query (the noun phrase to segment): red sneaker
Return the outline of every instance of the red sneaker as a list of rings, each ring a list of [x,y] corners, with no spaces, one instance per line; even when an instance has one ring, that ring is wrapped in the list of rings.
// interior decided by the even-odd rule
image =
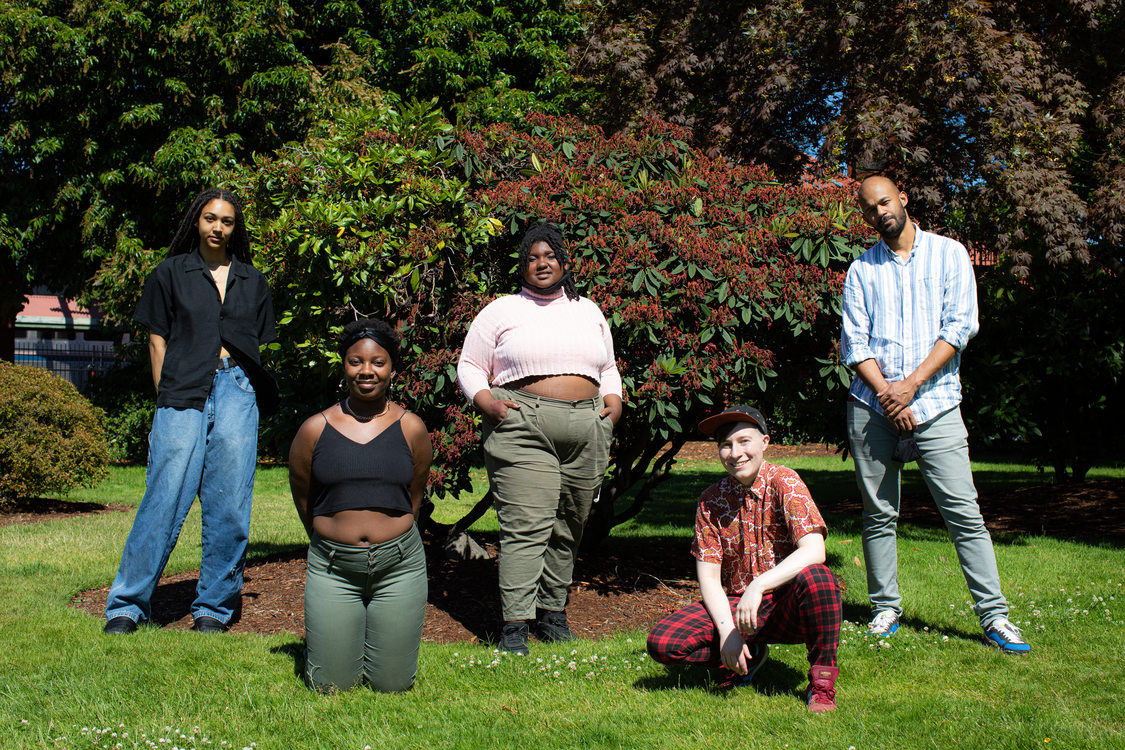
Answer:
[[[813,665],[809,674],[810,683],[807,693],[807,700],[808,710],[815,713],[831,711],[836,709],[835,697],[836,693],[835,684],[840,670],[836,667],[829,667],[817,665]]]

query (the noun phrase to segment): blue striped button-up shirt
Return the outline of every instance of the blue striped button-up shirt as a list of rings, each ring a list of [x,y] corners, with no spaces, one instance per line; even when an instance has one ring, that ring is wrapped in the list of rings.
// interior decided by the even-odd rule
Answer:
[[[850,367],[873,358],[888,382],[902,381],[922,363],[940,338],[958,350],[951,360],[919,388],[910,406],[917,423],[921,425],[961,402],[959,368],[961,351],[979,329],[975,280],[969,256],[963,245],[951,239],[915,228],[915,240],[910,258],[903,261],[881,240],[852,263],[846,277],[843,295],[842,359]],[[875,393],[856,375],[849,391],[855,398],[882,413]]]

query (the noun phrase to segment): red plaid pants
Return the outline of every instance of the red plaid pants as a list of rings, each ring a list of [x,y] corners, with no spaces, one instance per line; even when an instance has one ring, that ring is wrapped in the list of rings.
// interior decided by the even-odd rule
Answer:
[[[764,595],[758,611],[759,628],[755,634],[747,639],[747,643],[806,643],[810,665],[836,667],[842,612],[841,594],[836,577],[824,564],[806,567],[789,583]],[[653,659],[664,664],[690,663],[721,667],[719,636],[709,614],[700,601],[674,612],[658,622],[648,636],[648,650]],[[732,616],[741,596],[729,596]]]

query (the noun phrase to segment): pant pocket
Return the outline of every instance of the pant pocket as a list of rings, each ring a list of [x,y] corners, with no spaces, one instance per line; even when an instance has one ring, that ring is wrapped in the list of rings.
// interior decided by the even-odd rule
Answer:
[[[252,394],[256,393],[254,387],[246,373],[240,368],[234,368],[226,371],[226,372],[238,389],[245,393]]]

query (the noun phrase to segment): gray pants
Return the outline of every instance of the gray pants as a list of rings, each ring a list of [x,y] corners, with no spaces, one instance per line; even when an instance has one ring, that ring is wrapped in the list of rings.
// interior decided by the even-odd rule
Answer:
[[[367,546],[352,546],[323,539],[314,533],[309,549],[305,593],[306,661],[305,676],[310,687],[325,691],[350,688],[363,681],[381,693],[409,690],[415,678],[428,592],[426,559],[420,534],[416,525],[396,539]]]
[[[980,513],[968,455],[967,432],[958,406],[915,428],[915,437],[921,456],[918,461],[922,476],[947,526],[981,624],[985,626],[995,618],[1008,616],[1008,605],[1002,593],[993,545]],[[857,481],[864,503],[863,548],[867,566],[867,581],[870,601],[876,612],[889,609],[901,615],[902,610],[897,573],[897,522],[899,514],[901,465],[891,459],[898,436],[896,428],[888,419],[861,402],[848,400],[847,411],[850,445],[856,468]]]
[[[613,426],[611,419],[597,417],[603,405],[600,399],[562,401],[498,387],[491,389],[494,398],[515,400],[522,408],[511,410],[497,426],[485,425],[484,452],[501,531],[499,578],[503,618],[508,621],[534,618],[537,609],[563,611],[572,577],[575,555],[592,503],[599,491],[607,467]]]

